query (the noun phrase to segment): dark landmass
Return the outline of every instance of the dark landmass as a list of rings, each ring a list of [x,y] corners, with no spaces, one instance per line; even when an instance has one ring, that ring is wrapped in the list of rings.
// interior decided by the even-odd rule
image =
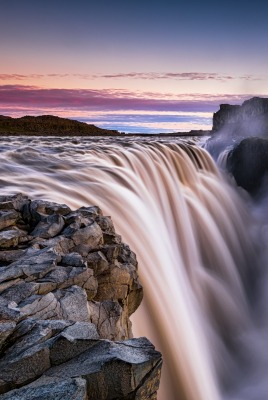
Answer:
[[[191,136],[200,136],[209,135],[212,131],[193,130],[186,132],[174,132],[170,133],[146,134],[137,133],[125,134],[124,132],[120,132],[116,130],[103,129],[91,124],[86,123],[50,115],[36,116],[25,116],[21,118],[14,118],[0,115],[0,136],[10,135],[15,136],[111,136],[148,136],[170,137]]]
[[[224,130],[225,132],[248,136],[268,134],[268,98],[253,97],[239,105],[221,104],[219,109],[213,116],[213,123],[212,132],[215,133]]]
[[[120,136],[120,131],[104,129],[88,124],[74,120],[48,115],[44,115],[42,116],[25,116],[21,118],[13,118],[6,116],[0,116],[0,135],[26,136],[102,136],[110,135],[115,136]]]

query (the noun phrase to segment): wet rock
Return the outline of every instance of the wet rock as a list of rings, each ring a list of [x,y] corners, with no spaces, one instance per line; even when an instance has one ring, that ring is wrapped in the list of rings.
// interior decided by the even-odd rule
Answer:
[[[13,332],[16,326],[16,323],[12,322],[0,322],[0,350],[3,344],[7,339]]]
[[[235,178],[237,185],[242,187],[254,196],[259,194],[263,191],[267,190],[268,164],[268,140],[259,138],[248,138],[241,141],[230,153],[227,162],[227,168]]]
[[[131,324],[128,318],[128,315],[118,302],[109,300],[101,302],[90,302],[88,305],[90,316],[90,320],[94,323],[101,338],[105,339],[106,338],[110,340],[122,340],[132,337]]]

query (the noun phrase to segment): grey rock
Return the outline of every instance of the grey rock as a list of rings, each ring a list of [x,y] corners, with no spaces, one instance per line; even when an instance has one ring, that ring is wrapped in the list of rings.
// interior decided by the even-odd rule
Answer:
[[[41,278],[56,267],[57,263],[62,258],[52,250],[54,249],[48,249],[46,248],[41,250],[31,249],[27,250],[21,258],[8,266],[1,269],[0,282],[21,277],[30,280]]]
[[[0,251],[0,262],[7,263],[9,263],[8,264],[18,260],[18,259],[22,257],[26,250],[18,249],[20,250],[4,250]]]
[[[60,378],[74,378],[80,376],[87,380],[87,394],[89,400],[136,399],[153,399],[157,391],[159,382],[152,377],[152,373],[156,374],[160,374],[161,362],[161,355],[154,348],[148,340],[143,338],[120,342],[99,341],[96,345],[64,364],[64,370],[61,366],[56,366],[51,368],[45,372],[44,376]],[[142,397],[141,386],[143,386],[146,397]],[[139,392],[138,398],[135,394]]]
[[[120,306],[118,302],[108,300],[101,302],[89,302],[88,305],[90,315],[90,319],[94,324],[97,328],[98,333],[100,338],[112,340],[124,340],[132,337],[131,326],[131,322],[129,321],[127,312]]]
[[[0,230],[15,225],[18,220],[20,219],[20,215],[17,211],[13,210],[6,210],[4,211],[0,211]]]
[[[16,323],[12,322],[1,322],[0,325],[0,349],[1,349],[3,344],[6,340],[13,332],[16,326]]]
[[[36,237],[47,239],[52,238],[60,233],[64,226],[65,225],[64,220],[62,216],[57,214],[53,214],[48,216],[44,218],[36,225],[34,229],[31,233],[31,236]]]
[[[84,260],[82,256],[78,253],[72,252],[62,257],[62,261],[61,261],[63,265],[78,267],[85,267],[86,265]]]
[[[14,210],[21,211],[24,206],[30,202],[30,201],[27,196],[20,193],[17,194],[9,196],[0,196],[0,210]]]
[[[27,242],[30,238],[25,231],[23,231],[19,229],[9,229],[11,230],[1,231],[0,234],[0,248],[7,249],[13,247],[17,247],[19,243]]]
[[[82,207],[77,210],[80,214],[88,218],[92,218],[94,219],[98,216],[102,216],[102,210],[97,206],[91,206],[89,207]]]
[[[72,400],[87,400],[86,381],[82,378],[66,379],[60,379],[50,378],[41,378],[33,383],[26,386],[22,388],[13,390],[1,396],[0,397],[3,400],[20,400],[24,399],[39,400],[61,400],[65,399]]]

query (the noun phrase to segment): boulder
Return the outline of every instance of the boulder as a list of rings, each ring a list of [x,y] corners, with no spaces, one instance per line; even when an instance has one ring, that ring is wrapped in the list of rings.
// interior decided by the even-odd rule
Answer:
[[[268,140],[260,138],[248,138],[241,141],[229,154],[227,161],[227,169],[234,177],[238,186],[242,187],[254,196],[259,195],[266,190],[268,167]]]

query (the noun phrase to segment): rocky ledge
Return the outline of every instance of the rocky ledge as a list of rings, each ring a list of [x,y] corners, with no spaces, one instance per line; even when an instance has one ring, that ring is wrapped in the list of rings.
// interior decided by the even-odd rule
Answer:
[[[161,355],[146,338],[133,339],[129,317],[139,306],[143,293],[138,277],[136,256],[115,231],[111,218],[103,215],[97,206],[83,207],[73,212],[68,206],[40,200],[31,200],[26,196],[20,194],[12,196],[0,196],[0,389],[0,399],[73,399],[77,400],[156,399],[162,361]]]
[[[221,104],[219,110],[213,114],[213,125],[212,130],[214,133],[222,130],[231,133],[249,136],[268,134],[268,98],[254,97],[245,101],[240,105]]]

